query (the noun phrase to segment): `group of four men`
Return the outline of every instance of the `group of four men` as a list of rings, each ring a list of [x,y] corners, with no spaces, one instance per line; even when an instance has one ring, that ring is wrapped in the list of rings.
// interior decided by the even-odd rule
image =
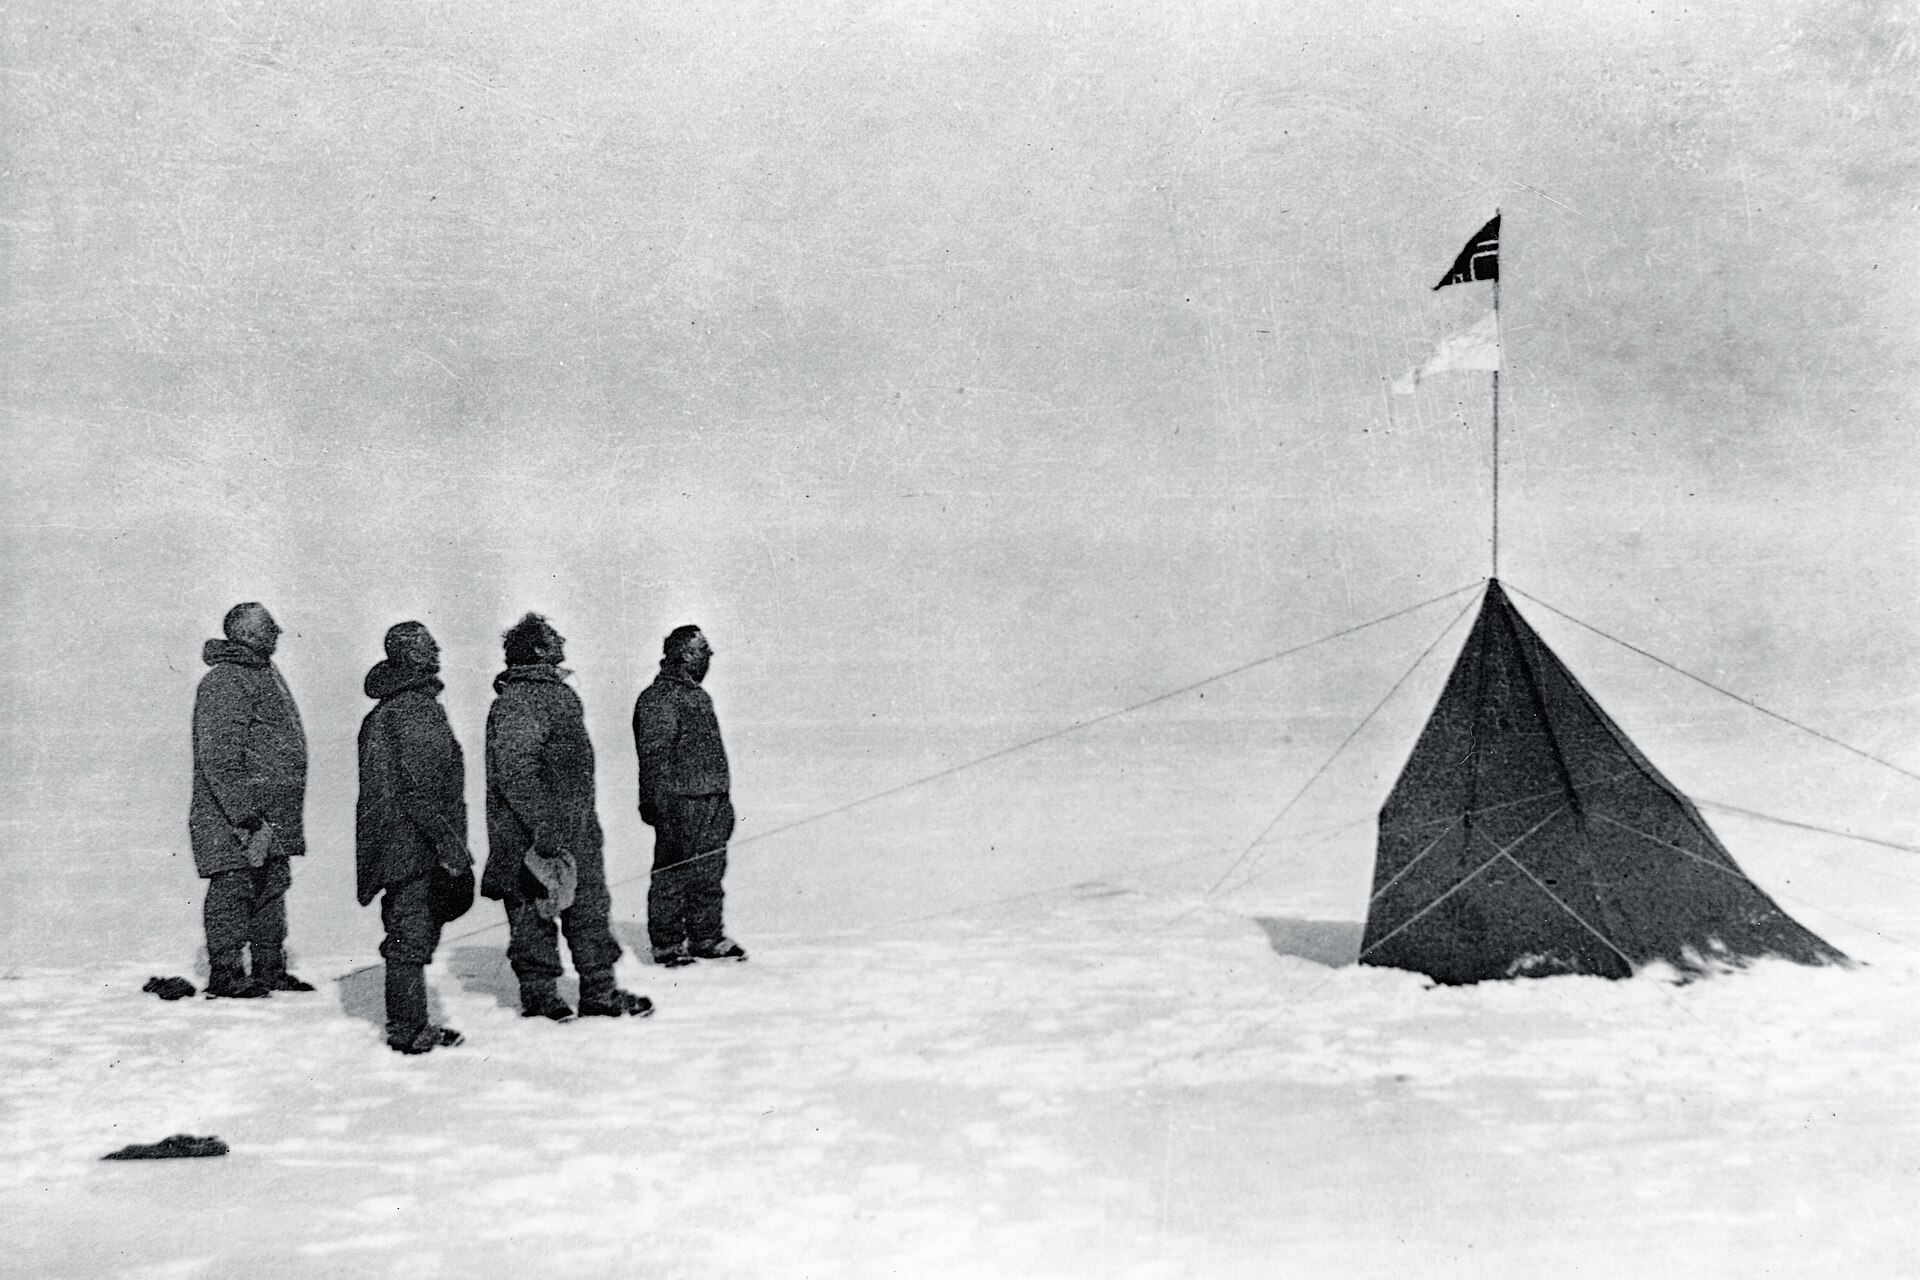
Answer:
[[[557,938],[564,931],[579,979],[580,1016],[646,1016],[652,1001],[618,987],[613,971],[622,949],[612,934],[601,830],[595,811],[595,763],[579,696],[566,682],[564,639],[544,617],[530,612],[503,635],[505,658],[486,725],[487,860],[478,891],[505,906],[522,1016],[567,1020],[576,1014],[556,988],[563,972]],[[303,854],[307,740],[291,692],[272,660],[281,630],[264,606],[250,601],[228,611],[223,638],[206,642],[193,722],[194,789],[189,824],[197,871],[208,882],[204,913],[212,996],[249,998],[314,989],[287,970],[285,953],[289,858]],[[388,1044],[406,1054],[461,1042],[460,1033],[430,1023],[425,977],[444,925],[471,905],[474,863],[468,847],[464,756],[441,704],[440,649],[424,624],[404,621],[387,630],[384,659],[367,672],[364,692],[377,703],[360,726],[356,821],[357,895],[363,907],[381,895]],[[655,831],[654,869],[647,902],[652,959],[671,968],[704,959],[746,959],[722,928],[722,880],[733,823],[728,764],[710,696],[701,687],[713,652],[699,629],[689,624],[667,635],[658,676],[637,698],[633,715],[641,819]]]

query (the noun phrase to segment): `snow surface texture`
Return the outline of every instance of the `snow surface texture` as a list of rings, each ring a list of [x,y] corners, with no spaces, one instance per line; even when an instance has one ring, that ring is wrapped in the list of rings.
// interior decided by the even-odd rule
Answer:
[[[626,960],[621,980],[660,1002],[655,1019],[551,1024],[518,1018],[498,930],[448,947],[430,973],[442,1017],[469,1034],[467,1046],[406,1059],[383,1048],[378,966],[272,1001],[161,1003],[138,990],[151,965],[81,973],[15,969],[0,986],[7,1121],[0,1210],[15,1227],[5,1270],[23,1276],[1336,1276],[1912,1276],[1911,1212],[1919,1186],[1917,955],[1870,928],[1827,932],[1870,964],[1846,971],[1769,963],[1734,977],[1691,983],[1560,978],[1438,990],[1414,974],[1351,966],[1358,924],[1233,914],[1186,895],[1094,882],[1010,916],[960,916],[917,926],[912,936],[752,937],[753,962],[669,972]],[[106,1150],[180,1131],[220,1134],[234,1149],[222,1160],[102,1165]]]

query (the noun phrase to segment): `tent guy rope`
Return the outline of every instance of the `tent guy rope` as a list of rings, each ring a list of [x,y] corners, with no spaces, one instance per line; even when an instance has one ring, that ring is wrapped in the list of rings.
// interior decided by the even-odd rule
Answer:
[[[1509,583],[1509,589],[1562,618],[1675,672],[1749,708],[1874,763],[1920,782],[1920,773],[1871,753],[1783,714],[1772,710],[1749,698],[1726,689],[1673,663],[1564,611],[1527,591]]]

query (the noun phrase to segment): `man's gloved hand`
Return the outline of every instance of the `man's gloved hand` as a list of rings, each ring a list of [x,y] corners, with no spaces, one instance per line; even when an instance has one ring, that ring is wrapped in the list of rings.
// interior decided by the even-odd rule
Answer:
[[[244,820],[233,829],[234,840],[251,866],[258,868],[264,864],[273,846],[274,828],[257,815]]]
[[[578,876],[577,865],[571,854],[564,853],[548,856],[533,848],[525,855],[524,864],[545,891],[535,904],[542,919],[553,920],[571,907],[575,897]]]

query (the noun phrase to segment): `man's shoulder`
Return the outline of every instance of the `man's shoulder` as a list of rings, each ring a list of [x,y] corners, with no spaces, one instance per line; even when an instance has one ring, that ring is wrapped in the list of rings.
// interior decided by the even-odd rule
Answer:
[[[508,682],[500,687],[492,705],[492,711],[496,712],[504,708],[536,714],[580,714],[584,707],[578,692],[560,680],[518,680]]]
[[[444,708],[435,695],[424,689],[403,690],[379,702],[367,715],[366,721],[377,726],[393,726],[440,723],[447,720]]]
[[[644,705],[670,705],[678,701],[686,686],[664,675],[657,675],[650,684],[643,688],[636,699],[636,707]]]
[[[222,662],[211,665],[198,681],[197,694],[201,698],[227,696],[235,693],[252,694],[259,683],[257,670],[239,664]]]

